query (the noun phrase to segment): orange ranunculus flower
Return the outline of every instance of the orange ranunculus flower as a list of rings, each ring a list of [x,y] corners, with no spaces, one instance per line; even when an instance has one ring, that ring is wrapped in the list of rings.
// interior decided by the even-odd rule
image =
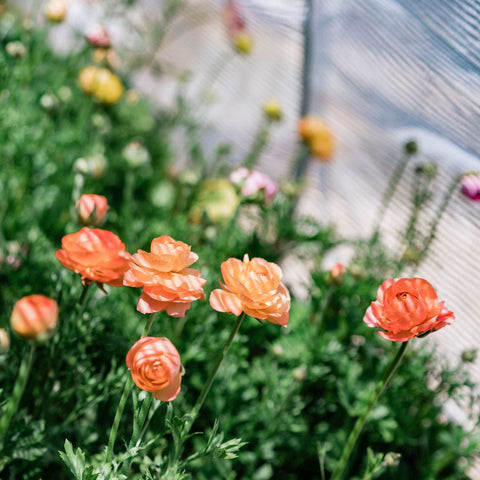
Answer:
[[[137,310],[143,313],[151,313],[161,311],[166,311],[168,315],[176,317],[183,317],[193,301],[204,298],[203,286],[206,282],[201,276],[200,271],[188,267],[198,259],[198,255],[192,252],[190,246],[180,241],[176,241],[169,236],[162,236],[152,240],[150,253],[140,250],[132,256],[132,261],[124,279],[124,285],[144,288],[137,305]]]
[[[297,128],[299,136],[309,147],[312,153],[321,160],[327,161],[332,157],[334,149],[334,138],[327,124],[322,119],[309,115],[299,120]]]
[[[386,339],[399,342],[407,341],[417,336],[423,336],[452,323],[455,315],[444,306],[444,302],[440,302],[434,289],[430,283],[421,278],[403,278],[399,279],[389,279],[382,283],[377,292],[377,300],[371,303],[364,316],[365,323],[371,327],[380,327],[384,330],[378,331],[379,335]]]
[[[127,355],[126,360],[127,367],[131,370],[132,379],[137,386],[141,389],[152,393],[155,398],[165,402],[174,400],[177,396],[181,387],[181,378],[184,372],[179,354],[174,345],[166,337],[141,337],[132,347]]]
[[[280,267],[274,263],[269,262],[261,258],[254,258],[250,261],[247,253],[244,257],[243,262],[235,258],[231,258],[222,263],[221,268],[222,274],[225,284],[221,283],[222,289],[216,289],[211,293],[210,302],[212,308],[220,312],[232,313],[238,316],[243,312],[259,320],[266,320],[271,323],[286,326],[289,319],[290,295],[286,287],[281,283],[282,273]]]
[[[56,328],[58,317],[58,305],[56,301],[43,295],[33,294],[22,298],[16,302],[11,314],[10,321],[12,329],[18,334],[23,337],[31,339],[40,339],[46,336]]]
[[[57,250],[56,256],[62,265],[69,269],[81,274],[82,283],[87,284],[93,282],[106,283],[112,286],[123,286],[123,275],[128,269],[131,256],[125,249],[125,245],[118,236],[107,230],[83,228],[79,232],[66,235],[62,238],[62,249]]]
[[[94,194],[82,194],[79,200],[77,200],[75,205],[76,209],[78,222],[87,226],[101,226],[106,220],[106,215],[109,208],[106,197]]]

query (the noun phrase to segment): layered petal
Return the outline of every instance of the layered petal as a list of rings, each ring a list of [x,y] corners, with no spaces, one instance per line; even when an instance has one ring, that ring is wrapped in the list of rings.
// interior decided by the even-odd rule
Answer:
[[[377,292],[377,301],[372,302],[365,314],[364,321],[369,327],[380,327],[379,335],[388,340],[401,342],[406,341],[416,336],[423,336],[431,331],[435,331],[453,322],[454,318],[453,312],[447,310],[439,300],[435,291],[431,284],[422,278],[403,278],[399,279],[389,279],[382,283]]]

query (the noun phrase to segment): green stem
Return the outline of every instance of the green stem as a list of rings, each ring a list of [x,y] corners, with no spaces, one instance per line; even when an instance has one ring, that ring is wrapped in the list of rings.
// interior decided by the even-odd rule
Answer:
[[[36,346],[35,342],[31,342],[29,351],[27,355],[23,357],[19,370],[12,394],[7,404],[4,412],[0,420],[0,451],[2,450],[6,434],[14,414],[17,410],[22,396],[25,389],[31,367]]]
[[[150,330],[153,323],[158,312],[154,312],[149,315],[148,319],[143,331],[142,336],[142,337],[147,336]]]
[[[122,393],[114,420],[112,426],[109,438],[106,455],[106,462],[109,463],[113,460],[113,454],[114,446],[120,422],[128,397],[133,386],[133,382],[131,376],[129,376],[125,382],[124,388]],[[149,332],[155,318],[157,311],[149,315],[148,319],[143,331],[142,336],[146,336]]]
[[[250,150],[244,162],[244,166],[249,169],[253,169],[256,165],[261,154],[266,146],[268,142],[269,136],[269,130],[270,122],[267,121],[267,123],[262,124],[259,129],[256,135]]]
[[[391,379],[403,356],[408,345],[408,341],[402,343],[402,344],[396,355],[389,365],[380,381],[373,392],[370,399],[361,415],[357,420],[345,444],[342,454],[335,470],[332,475],[331,480],[340,480],[359,436],[370,413]]]
[[[400,180],[404,173],[409,161],[414,155],[414,153],[405,152],[401,161],[398,163],[389,180],[389,182],[385,192],[382,198],[380,209],[377,219],[377,223],[373,233],[372,237],[376,237],[378,235],[381,223],[389,205],[395,193],[398,186]]]
[[[419,262],[423,259],[428,251],[431,244],[435,237],[438,226],[443,215],[447,208],[449,203],[461,180],[462,175],[456,177],[449,187],[445,195],[441,204],[438,209],[433,222],[432,223],[428,237],[424,240],[424,246],[419,256]]]
[[[111,430],[108,443],[106,455],[106,463],[111,463],[113,458],[113,454],[114,446],[120,422],[128,397],[133,386],[133,382],[130,375],[126,381],[124,387],[119,403],[117,410]]]
[[[195,404],[190,414],[189,421],[185,424],[184,437],[186,437],[197,417],[199,412],[203,405],[211,387],[218,370],[230,347],[238,331],[245,316],[243,312],[237,319],[228,338],[218,356],[209,377],[204,386],[202,391]]]

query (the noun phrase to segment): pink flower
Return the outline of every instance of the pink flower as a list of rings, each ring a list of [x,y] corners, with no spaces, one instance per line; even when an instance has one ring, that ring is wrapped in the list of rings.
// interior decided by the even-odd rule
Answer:
[[[248,197],[254,196],[257,192],[263,189],[264,190],[265,200],[270,201],[276,194],[278,190],[277,184],[271,180],[268,176],[258,171],[254,170],[251,171],[244,167],[241,167],[230,174],[230,180],[235,184],[242,184],[241,193],[243,196]]]
[[[91,31],[87,33],[86,38],[88,42],[91,46],[102,48],[107,48],[111,46],[111,40],[107,30],[103,26],[97,25]]]
[[[480,175],[475,173],[465,174],[461,179],[461,189],[462,193],[470,199],[476,201],[480,201]]]

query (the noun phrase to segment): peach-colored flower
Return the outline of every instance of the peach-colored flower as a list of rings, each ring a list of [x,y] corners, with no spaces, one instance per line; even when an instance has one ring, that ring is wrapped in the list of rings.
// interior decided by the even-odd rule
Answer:
[[[289,319],[290,295],[286,287],[281,283],[282,273],[280,267],[274,263],[269,262],[261,258],[254,258],[250,261],[247,253],[244,257],[243,262],[235,258],[231,258],[222,263],[221,268],[224,284],[220,283],[223,288],[214,290],[209,297],[212,308],[220,312],[232,313],[238,316],[243,312],[259,320],[266,320],[271,323],[286,326]]]
[[[319,159],[325,161],[329,160],[332,156],[334,151],[334,138],[327,124],[322,120],[316,117],[308,115],[299,120],[297,128],[300,137],[309,147],[312,153]]]
[[[75,206],[76,208],[78,222],[86,226],[101,226],[106,220],[106,216],[109,205],[105,196],[93,194],[83,194],[76,202]]]
[[[18,334],[23,337],[31,339],[39,339],[47,335],[54,330],[57,324],[58,316],[58,305],[56,301],[43,295],[36,294],[23,297],[17,301],[11,313],[10,322],[12,329]]]
[[[127,354],[126,361],[127,366],[131,371],[132,378],[135,384],[141,389],[152,393],[155,398],[162,401],[167,402],[174,400],[177,396],[181,387],[181,378],[184,372],[179,354],[177,350],[170,340],[164,337],[143,337],[135,343]]]
[[[120,238],[110,231],[83,227],[80,231],[66,235],[62,238],[62,249],[57,250],[56,256],[62,265],[69,269],[81,274],[82,283],[87,284],[93,282],[106,283],[112,286],[122,286],[124,275],[128,268],[131,255],[125,251],[125,244],[121,242]]]
[[[452,323],[455,315],[444,306],[444,302],[440,302],[434,289],[430,283],[421,278],[403,278],[399,279],[389,279],[382,283],[377,292],[377,300],[371,303],[364,316],[365,323],[371,327],[380,327],[384,330],[378,331],[379,335],[386,339],[399,342],[407,341],[416,336],[423,336]]]
[[[193,301],[204,298],[203,286],[206,282],[201,276],[200,271],[188,267],[198,259],[198,255],[191,251],[191,247],[180,241],[176,241],[169,236],[162,236],[152,240],[150,253],[140,250],[132,256],[132,261],[124,279],[124,285],[143,288],[143,291],[138,301],[137,310],[143,313],[151,313],[159,311],[166,311],[168,315],[176,317],[183,317]]]
[[[65,0],[49,0],[46,5],[44,11],[46,18],[50,21],[56,23],[61,23],[65,18],[67,14],[67,5]]]

